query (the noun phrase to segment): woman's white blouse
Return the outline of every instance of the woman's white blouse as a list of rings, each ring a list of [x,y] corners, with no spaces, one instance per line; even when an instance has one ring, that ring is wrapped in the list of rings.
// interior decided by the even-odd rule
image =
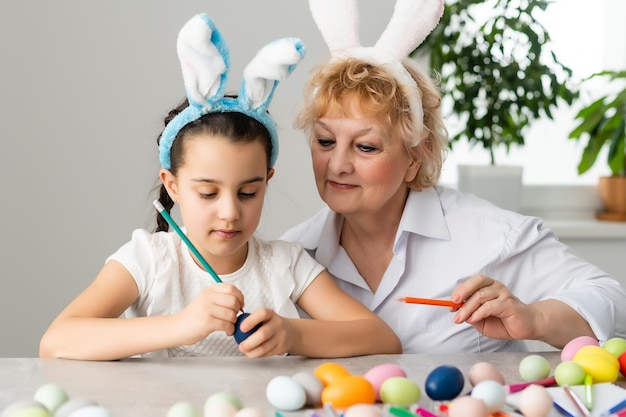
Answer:
[[[396,301],[397,297],[449,298],[456,285],[474,274],[483,274],[500,281],[525,304],[545,299],[555,299],[567,303],[587,320],[600,341],[616,336],[626,337],[626,290],[613,277],[578,256],[549,230],[544,227],[541,219],[503,210],[482,199],[444,187],[436,187],[419,192],[413,190],[408,197],[395,239],[393,257],[376,292],[371,291],[339,243],[339,236],[344,217],[325,208],[308,220],[286,232],[281,238],[300,242],[332,274],[343,289],[379,315],[397,332],[406,353],[426,352],[430,353],[477,352],[525,349],[525,342],[493,339],[483,336],[468,324],[455,324],[452,320],[454,314],[446,307],[406,304]]]

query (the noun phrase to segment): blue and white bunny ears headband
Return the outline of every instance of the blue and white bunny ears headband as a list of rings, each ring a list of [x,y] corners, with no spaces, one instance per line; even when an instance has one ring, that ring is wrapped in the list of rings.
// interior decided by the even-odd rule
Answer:
[[[309,6],[313,17],[331,53],[333,61],[354,58],[375,65],[385,66],[396,79],[408,99],[414,122],[419,131],[423,131],[423,109],[420,94],[415,82],[401,62],[419,45],[437,25],[443,13],[444,5],[442,0],[397,0],[392,16],[385,30],[373,47],[362,47],[359,38],[359,21],[356,0],[309,0]],[[419,144],[420,138],[416,138],[412,144],[413,147]]]
[[[279,82],[287,78],[305,54],[305,47],[301,40],[294,38],[287,38],[276,40],[263,47],[245,68],[241,85],[237,98],[223,96],[230,66],[229,52],[225,42],[212,20],[205,14],[198,14],[187,22],[178,34],[177,50],[181,66],[189,106],[170,121],[162,133],[159,145],[159,157],[162,168],[171,169],[170,157],[172,144],[183,127],[209,113],[224,112],[239,112],[260,121],[270,133],[272,144],[269,167],[273,167],[277,158],[279,145],[276,126],[274,121],[266,111]]]

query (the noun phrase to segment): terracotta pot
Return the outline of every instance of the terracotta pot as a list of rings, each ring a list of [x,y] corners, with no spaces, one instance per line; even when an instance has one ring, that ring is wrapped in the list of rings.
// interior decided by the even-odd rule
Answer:
[[[599,195],[604,207],[604,211],[596,213],[599,219],[607,220],[626,221],[626,176],[611,176],[609,177],[599,177],[598,188]]]

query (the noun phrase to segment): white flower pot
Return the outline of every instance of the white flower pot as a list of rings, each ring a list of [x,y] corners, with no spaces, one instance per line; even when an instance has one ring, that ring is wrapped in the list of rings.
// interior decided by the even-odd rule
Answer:
[[[523,166],[477,165],[459,165],[457,187],[459,191],[468,192],[487,200],[502,208],[513,211],[519,212],[521,208],[522,182]]]

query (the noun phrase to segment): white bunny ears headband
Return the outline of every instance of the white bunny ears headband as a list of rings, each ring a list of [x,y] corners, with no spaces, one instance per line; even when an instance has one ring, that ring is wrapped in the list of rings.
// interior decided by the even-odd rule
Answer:
[[[162,133],[159,145],[159,155],[161,166],[166,169],[171,169],[170,157],[172,144],[183,127],[209,113],[224,112],[239,112],[255,119],[264,125],[270,134],[272,143],[272,153],[270,157],[270,168],[275,164],[279,145],[275,122],[266,112],[278,83],[288,77],[298,63],[305,56],[305,47],[301,40],[294,38],[285,38],[273,41],[262,48],[246,67],[240,89],[237,98],[223,96],[230,66],[229,52],[225,42],[212,20],[205,14],[198,14],[187,22],[178,34],[177,49],[182,71],[189,106],[170,121]]]
[[[415,82],[401,62],[404,58],[425,40],[429,33],[436,27],[443,12],[443,0],[397,0],[392,16],[385,30],[373,47],[362,47],[359,40],[359,23],[356,0],[309,0],[309,6],[313,17],[331,53],[333,61],[354,58],[375,65],[385,66],[396,79],[408,99],[414,122],[420,132],[423,128],[423,110],[420,95]],[[420,140],[418,137],[411,146],[417,146]]]

